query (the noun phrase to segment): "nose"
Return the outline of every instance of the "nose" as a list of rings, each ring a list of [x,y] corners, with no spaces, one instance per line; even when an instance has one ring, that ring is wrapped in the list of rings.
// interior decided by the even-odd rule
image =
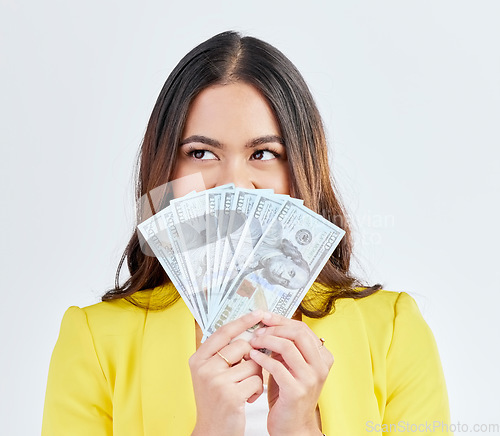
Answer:
[[[218,174],[216,186],[221,186],[226,184],[233,183],[237,187],[249,189],[254,189],[256,188],[250,168],[243,162],[239,162],[235,160],[228,162],[220,168],[220,173]]]

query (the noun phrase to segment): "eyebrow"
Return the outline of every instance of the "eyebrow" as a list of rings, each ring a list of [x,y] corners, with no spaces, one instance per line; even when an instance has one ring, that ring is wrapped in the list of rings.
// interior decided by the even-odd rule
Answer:
[[[253,148],[257,146],[269,143],[277,143],[285,145],[283,138],[277,135],[267,135],[258,137],[251,140],[245,144],[245,148]],[[223,144],[216,140],[202,135],[193,135],[181,141],[179,145],[180,146],[190,143],[197,142],[212,146],[216,148],[222,149],[224,148]]]

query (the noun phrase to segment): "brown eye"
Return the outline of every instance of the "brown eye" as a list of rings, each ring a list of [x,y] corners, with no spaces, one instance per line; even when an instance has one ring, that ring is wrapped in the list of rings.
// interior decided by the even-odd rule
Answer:
[[[199,149],[195,149],[197,150],[192,150],[187,153],[187,155],[197,160],[216,160],[217,158],[213,153],[207,150]]]
[[[259,151],[255,151],[252,155],[252,159],[255,160],[270,160],[278,157],[280,156],[276,153],[269,150],[257,150]]]

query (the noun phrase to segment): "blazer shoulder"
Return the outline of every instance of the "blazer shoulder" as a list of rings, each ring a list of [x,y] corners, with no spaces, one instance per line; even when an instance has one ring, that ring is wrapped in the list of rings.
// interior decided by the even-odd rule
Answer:
[[[116,300],[101,302],[81,308],[74,306],[68,309],[68,314],[77,309],[85,314],[89,328],[93,335],[110,335],[123,334],[136,331],[138,326],[144,324],[147,315],[148,309],[141,308],[124,299],[118,299]]]
[[[380,290],[370,296],[358,299],[348,298],[337,300],[335,304],[335,311],[330,315],[324,318],[316,319],[308,319],[308,323],[313,326],[322,325],[341,325],[352,326],[354,323],[361,327],[371,342],[383,342],[385,347],[389,346],[394,331],[396,318],[401,310],[404,312],[408,311],[406,306],[409,306],[410,310],[417,313],[421,317],[415,302],[409,295],[403,292],[399,292],[384,290]]]
[[[415,328],[419,330],[428,330],[427,324],[422,316],[414,299],[408,293],[384,290],[380,290],[370,296],[359,299],[351,299],[339,300],[336,305],[336,310],[332,316],[351,321],[357,319],[364,324],[364,328],[371,342],[378,342],[382,341],[385,348],[390,345],[395,329],[402,325],[410,329]]]
[[[388,318],[393,319],[401,312],[407,313],[405,312],[421,315],[415,300],[406,292],[400,292],[384,290],[380,290],[375,293],[367,297],[353,300],[356,307],[362,312],[365,317],[377,319]]]
[[[376,307],[381,309],[384,308],[394,307],[402,294],[408,295],[403,292],[399,292],[387,290],[382,289],[367,297],[362,298],[354,300],[359,307],[364,308],[366,305],[366,308],[374,308]]]
[[[419,343],[426,342],[427,346],[431,346],[434,341],[434,337],[427,323],[421,313],[415,300],[407,292],[397,292],[382,290],[370,296],[354,301],[354,305],[359,312],[363,320],[368,337],[372,343],[378,343],[382,341],[384,348],[392,347],[398,342],[393,339],[400,337],[410,336]]]

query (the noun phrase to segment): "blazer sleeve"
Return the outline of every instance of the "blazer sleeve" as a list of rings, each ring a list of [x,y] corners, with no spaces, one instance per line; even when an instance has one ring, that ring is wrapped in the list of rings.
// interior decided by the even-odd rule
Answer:
[[[50,363],[43,416],[42,431],[42,436],[89,436],[105,436],[113,434],[112,415],[112,404],[109,386],[100,364],[94,345],[94,341],[89,326],[86,313],[78,307],[70,307],[66,312],[63,318],[58,339],[54,349]]]
[[[407,294],[401,293],[396,302],[393,335],[387,358],[387,399],[383,422],[383,434],[397,434],[403,432],[431,432],[435,434],[453,434],[447,431],[450,423],[448,399],[444,376],[434,336],[421,314],[414,300]]]

